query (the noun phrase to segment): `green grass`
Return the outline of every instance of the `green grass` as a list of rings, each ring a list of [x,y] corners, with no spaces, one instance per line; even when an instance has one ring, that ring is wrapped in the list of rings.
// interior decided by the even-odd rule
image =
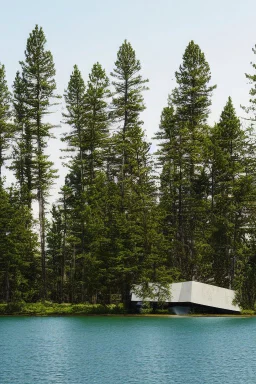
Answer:
[[[61,304],[45,302],[45,303],[40,302],[36,303],[18,303],[0,304],[0,315],[29,315],[33,316],[37,315],[39,316],[62,315],[81,315],[118,314],[122,314],[126,313],[126,312],[122,304],[115,305],[115,304],[104,305],[98,304]]]

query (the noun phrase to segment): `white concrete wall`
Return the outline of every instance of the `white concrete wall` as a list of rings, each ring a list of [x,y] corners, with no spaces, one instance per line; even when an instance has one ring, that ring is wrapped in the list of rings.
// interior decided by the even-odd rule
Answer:
[[[218,308],[223,309],[234,311],[240,311],[239,307],[232,303],[235,297],[235,291],[219,287],[192,281],[192,287],[191,302],[194,303]]]
[[[176,283],[171,284],[171,297],[167,298],[165,302],[186,303],[191,303],[223,309],[232,311],[236,311],[240,312],[240,308],[236,305],[232,304],[235,297],[235,292],[231,290],[211,285],[193,281],[188,282]],[[143,299],[137,294],[132,293],[132,301],[143,301]],[[144,301],[154,301],[158,301],[157,294],[155,299],[146,298]]]
[[[168,302],[191,302],[192,284],[194,282],[190,281],[189,282],[177,283],[171,284],[171,296]]]

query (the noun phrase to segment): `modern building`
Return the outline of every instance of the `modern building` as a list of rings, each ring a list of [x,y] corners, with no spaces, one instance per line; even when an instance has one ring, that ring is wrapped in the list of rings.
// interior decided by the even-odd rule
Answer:
[[[170,295],[164,299],[166,307],[172,312],[178,314],[184,314],[193,312],[196,313],[222,313],[237,314],[241,312],[239,306],[234,303],[235,296],[235,292],[232,290],[194,281],[187,281],[189,282],[174,283],[170,285]],[[139,286],[136,287],[135,292],[132,292],[131,300],[134,305],[139,305],[143,302],[149,302],[153,305],[156,306],[159,300],[159,287],[152,285],[152,289],[154,293],[151,298],[142,298],[138,292],[140,292]]]

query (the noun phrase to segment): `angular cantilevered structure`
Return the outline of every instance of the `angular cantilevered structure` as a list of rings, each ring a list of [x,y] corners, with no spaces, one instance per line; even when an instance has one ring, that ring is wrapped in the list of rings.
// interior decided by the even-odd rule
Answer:
[[[187,281],[189,282],[174,283],[170,285],[170,295],[164,299],[168,307],[173,310],[174,313],[181,314],[189,313],[191,311],[207,313],[239,313],[240,309],[239,306],[233,303],[235,298],[235,292],[232,290],[194,281]],[[144,301],[148,301],[152,303],[158,303],[158,293],[159,287],[152,285],[154,295],[150,298],[140,297],[139,288],[132,292],[131,301],[134,303],[139,303]]]

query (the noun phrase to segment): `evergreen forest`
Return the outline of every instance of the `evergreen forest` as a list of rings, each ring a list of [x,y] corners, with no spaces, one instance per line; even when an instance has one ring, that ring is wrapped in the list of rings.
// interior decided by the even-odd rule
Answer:
[[[202,50],[193,40],[189,42],[175,74],[176,85],[166,96],[166,103],[159,117],[159,124],[152,139],[157,150],[153,153],[146,135],[147,127],[143,125],[144,94],[149,91],[149,80],[144,77],[139,58],[130,43],[125,40],[119,48],[111,73],[107,73],[99,62],[94,63],[87,79],[83,78],[78,65],[74,65],[72,73],[67,75],[65,95],[58,95],[56,87],[54,58],[49,50],[43,29],[36,25],[28,38],[12,87],[8,88],[4,63],[0,64],[0,303],[20,302],[31,303],[50,301],[56,303],[84,303],[107,304],[118,300],[125,304],[129,302],[131,288],[139,283],[146,292],[152,282],[164,287],[173,282],[194,280],[236,290],[238,303],[244,308],[253,309],[256,303],[256,158],[255,154],[256,80],[256,60],[245,80],[251,84],[247,105],[242,107],[246,118],[240,118],[232,103],[232,89],[217,123],[211,127],[208,122],[211,111],[211,101],[216,85],[212,83],[210,66]],[[66,171],[65,181],[52,205],[49,201],[58,172],[47,151],[48,142],[53,136],[52,113],[58,108],[63,110],[61,125],[66,127],[61,139],[65,148],[61,155]],[[15,175],[15,182],[10,186],[4,173]]]

